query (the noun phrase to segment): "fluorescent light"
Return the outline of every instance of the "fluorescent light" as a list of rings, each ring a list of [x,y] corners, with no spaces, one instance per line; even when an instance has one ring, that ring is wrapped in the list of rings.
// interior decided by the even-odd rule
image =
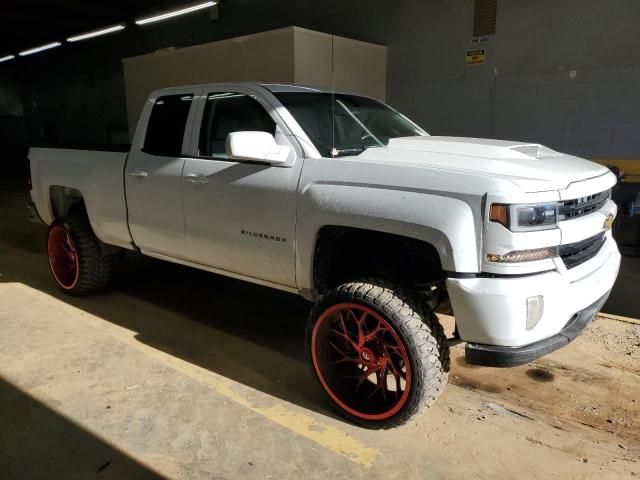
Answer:
[[[142,18],[134,21],[138,25],[142,25],[167,19],[177,16],[189,13],[214,6],[218,4],[218,0],[201,3],[177,10]]]
[[[48,44],[20,52],[19,53],[20,56],[25,56],[36,53],[46,50],[54,48],[59,46],[62,44],[59,42],[54,42]]]
[[[0,57],[0,62],[3,62],[11,60],[15,58],[15,55],[6,55],[8,56]]]
[[[93,31],[81,34],[67,38],[67,42],[75,42],[95,37],[107,34],[125,29],[125,25],[123,24],[116,25]]]

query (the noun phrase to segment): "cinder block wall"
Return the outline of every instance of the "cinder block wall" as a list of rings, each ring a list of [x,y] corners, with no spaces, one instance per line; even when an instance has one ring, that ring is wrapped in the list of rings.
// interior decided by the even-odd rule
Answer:
[[[209,21],[206,14],[197,14],[141,28],[129,27],[124,33],[63,47],[1,68],[16,68],[20,83],[29,139],[33,144],[50,140],[57,142],[103,143],[127,125],[121,58],[169,47],[190,45],[293,25],[389,46],[387,101],[414,119],[432,134],[502,138],[543,143],[556,149],[591,158],[640,159],[640,14],[639,0],[535,0],[498,0],[497,33],[480,45],[472,43],[473,0],[323,0],[296,0],[273,2],[258,0],[222,0],[218,22]],[[465,66],[465,51],[478,48],[486,49],[485,65]]]

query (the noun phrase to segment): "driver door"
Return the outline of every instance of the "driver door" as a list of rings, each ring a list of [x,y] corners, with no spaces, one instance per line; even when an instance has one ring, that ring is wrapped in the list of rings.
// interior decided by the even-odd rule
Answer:
[[[186,160],[183,175],[183,197],[187,254],[189,260],[199,264],[267,282],[295,288],[295,224],[297,184],[301,169],[302,162],[278,118],[266,101],[249,89],[238,88],[231,90],[211,90],[200,98],[201,120],[199,130],[196,123],[192,148],[194,156]],[[229,159],[224,148],[228,134],[237,131],[261,131],[273,134],[278,144],[292,146],[290,157],[283,165],[271,165]]]

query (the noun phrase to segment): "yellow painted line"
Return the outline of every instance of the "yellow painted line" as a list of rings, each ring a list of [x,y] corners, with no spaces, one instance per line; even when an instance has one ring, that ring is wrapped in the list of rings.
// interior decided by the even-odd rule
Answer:
[[[355,438],[337,428],[320,422],[312,416],[292,410],[280,399],[264,394],[278,403],[274,406],[266,407],[255,405],[238,390],[242,387],[249,388],[243,385],[147,345],[135,339],[136,332],[114,324],[54,298],[44,293],[20,283],[4,283],[3,289],[11,285],[20,287],[16,295],[26,293],[36,300],[49,303],[52,308],[68,310],[69,314],[78,317],[86,324],[105,333],[130,347],[210,388],[219,394],[261,416],[359,465],[370,466],[379,454],[379,450],[367,446]]]
[[[607,319],[619,321],[633,324],[640,325],[640,320],[628,317],[621,316],[599,312],[597,316]]]

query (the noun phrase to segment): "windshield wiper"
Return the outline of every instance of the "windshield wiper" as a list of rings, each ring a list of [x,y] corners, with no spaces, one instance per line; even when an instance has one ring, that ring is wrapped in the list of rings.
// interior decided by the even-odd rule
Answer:
[[[380,147],[384,147],[384,144],[359,120],[345,105],[341,100],[335,100],[348,114],[352,119],[356,121],[361,128],[374,140],[378,143]]]
[[[365,149],[365,147],[343,148],[344,149],[336,148],[334,147],[331,151],[330,153],[332,157],[346,156],[351,155],[356,155],[362,153]]]

